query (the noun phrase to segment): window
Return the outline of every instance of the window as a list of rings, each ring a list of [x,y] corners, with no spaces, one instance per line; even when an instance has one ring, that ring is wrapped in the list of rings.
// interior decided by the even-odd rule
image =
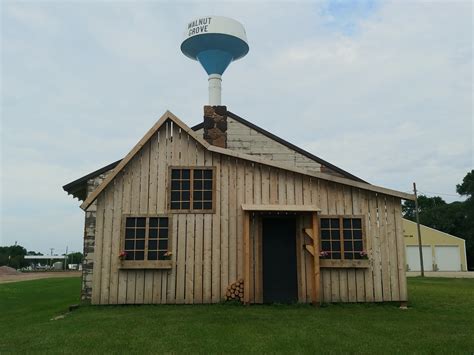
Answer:
[[[171,170],[170,209],[176,211],[208,212],[213,211],[214,185],[214,177],[215,173],[213,168],[172,168]]]
[[[363,238],[362,219],[361,217],[357,217],[335,216],[337,217],[320,218],[320,232],[321,252],[325,253],[328,259],[365,259]]]
[[[156,261],[169,259],[169,221],[168,217],[154,217],[156,216],[132,217],[126,216],[125,220],[124,237],[123,244],[124,260],[129,261]]]

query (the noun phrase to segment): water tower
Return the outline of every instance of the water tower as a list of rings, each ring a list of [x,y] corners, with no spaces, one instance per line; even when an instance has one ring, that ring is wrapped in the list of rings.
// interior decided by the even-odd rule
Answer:
[[[209,105],[213,106],[217,106],[221,105],[221,87],[222,75],[231,62],[241,58],[247,54],[249,50],[245,30],[242,24],[230,18],[219,16],[200,17],[188,23],[186,30],[185,38],[181,45],[181,51],[189,58],[199,61],[209,76]]]

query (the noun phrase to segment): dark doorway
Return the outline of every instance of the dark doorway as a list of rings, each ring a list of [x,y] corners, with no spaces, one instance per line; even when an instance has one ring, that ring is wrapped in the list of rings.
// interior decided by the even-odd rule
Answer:
[[[296,217],[289,218],[283,217],[274,218],[265,216],[262,220],[263,228],[262,238],[263,276],[263,298],[265,303],[292,303],[297,302],[297,279],[296,256]]]

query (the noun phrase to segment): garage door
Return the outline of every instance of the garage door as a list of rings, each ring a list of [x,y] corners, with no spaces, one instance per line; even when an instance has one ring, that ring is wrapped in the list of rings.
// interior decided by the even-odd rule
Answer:
[[[407,246],[406,249],[407,263],[410,271],[420,271],[421,269],[420,267],[419,248],[418,246]],[[433,271],[433,263],[431,246],[422,246],[424,270],[427,271]]]
[[[439,271],[461,271],[461,264],[459,246],[435,246],[435,261],[437,265]]]

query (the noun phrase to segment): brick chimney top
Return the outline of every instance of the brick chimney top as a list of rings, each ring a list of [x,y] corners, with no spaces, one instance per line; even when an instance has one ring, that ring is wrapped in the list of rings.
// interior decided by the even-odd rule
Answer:
[[[204,135],[203,137],[209,144],[220,147],[225,148],[227,147],[227,110],[226,106],[204,106]]]

